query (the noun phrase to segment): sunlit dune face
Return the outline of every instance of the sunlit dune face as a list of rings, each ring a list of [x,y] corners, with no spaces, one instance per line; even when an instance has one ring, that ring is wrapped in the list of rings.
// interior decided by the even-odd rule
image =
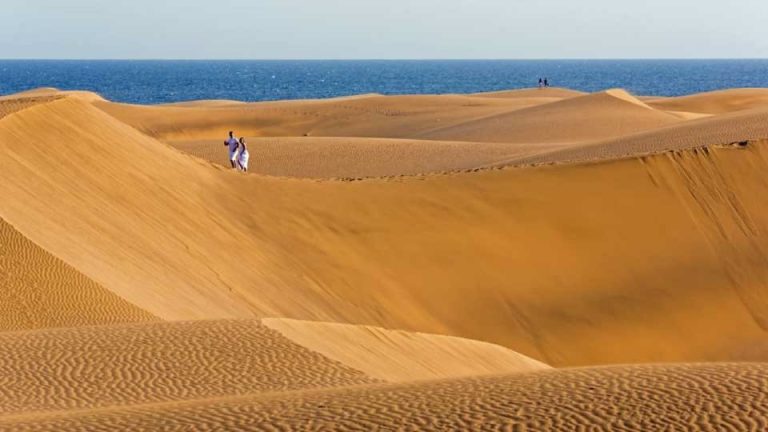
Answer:
[[[179,430],[281,428],[286,430],[408,428],[447,430],[495,428],[651,430],[660,426],[740,431],[766,423],[766,377],[768,313],[768,182],[768,103],[763,90],[732,90],[673,98],[640,97],[619,89],[590,94],[555,88],[447,96],[362,96],[338,99],[252,103],[205,101],[153,106],[115,104],[89,92],[65,92],[46,88],[0,98],[0,382],[0,430]],[[230,167],[229,136],[251,155],[247,174]]]

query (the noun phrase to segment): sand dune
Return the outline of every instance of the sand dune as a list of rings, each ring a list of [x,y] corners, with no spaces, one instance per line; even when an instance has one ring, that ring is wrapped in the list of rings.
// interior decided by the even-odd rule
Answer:
[[[496,142],[577,142],[615,137],[639,131],[657,128],[680,121],[679,117],[654,109],[622,90],[610,90],[600,93],[568,98],[558,102],[540,105],[520,111],[495,115],[437,129],[419,136],[420,138],[465,141]]]
[[[42,103],[49,102],[60,97],[61,96],[31,96],[29,97],[25,97],[6,99],[0,98],[0,119],[6,116],[25,109]]]
[[[154,320],[151,315],[137,308],[91,280],[31,242],[0,218],[0,289],[0,331],[86,325]]]
[[[227,107],[232,106],[240,106],[245,105],[245,102],[238,101],[232,100],[219,99],[215,100],[197,100],[193,101],[177,102],[164,104],[154,105],[160,107],[182,107],[205,108]]]
[[[678,97],[661,99],[648,101],[649,105],[662,110],[684,111],[690,112],[712,114],[719,114],[757,108],[768,108],[768,89],[730,89],[718,91]]]
[[[452,95],[438,96],[370,96],[357,99],[271,102],[254,104],[215,107],[199,106],[182,108],[165,106],[144,107],[103,102],[96,104],[100,109],[152,136],[164,140],[220,140],[231,128],[245,136],[295,136],[413,138],[453,141],[498,142],[570,142],[606,138],[658,127],[684,120],[681,116],[654,109],[622,90],[611,90],[596,94],[578,96],[578,93],[544,89],[513,93],[504,97],[491,97]]]
[[[61,90],[51,87],[43,87],[39,88],[33,89],[12,94],[0,96],[0,101],[24,100],[38,98],[43,98],[50,97],[54,96],[59,97],[63,96]]]
[[[551,98],[490,98],[455,95],[433,96],[390,96],[368,95],[363,97],[320,100],[269,102],[217,107],[199,106],[174,107],[170,106],[154,106],[150,107],[102,102],[95,105],[109,114],[149,135],[162,140],[220,140],[232,129],[245,136],[311,136],[389,138],[412,138],[433,129],[464,122],[473,119],[525,108],[559,99]]]
[[[450,378],[540,370],[549,368],[544,364],[499,346],[460,338],[387,330],[375,327],[279,319],[265,319],[264,324],[300,345],[362,372],[369,376],[389,382],[403,382],[428,379]]]
[[[650,131],[641,132],[613,139],[601,140],[581,146],[564,147],[534,155],[521,157],[502,162],[502,165],[518,165],[548,163],[564,163],[587,162],[602,160],[614,160],[618,158],[635,157],[673,151],[688,150],[710,146],[747,144],[749,140],[761,140],[768,136],[768,109],[755,109],[709,118],[693,120]]]
[[[488,375],[546,369],[545,365],[498,346],[461,339],[342,325],[271,319],[265,325],[256,320],[232,321],[206,321],[90,326],[61,329],[0,333],[0,378],[0,426],[4,419],[69,411],[112,409],[122,406],[141,406],[193,400],[230,398],[238,396],[333,388],[451,377]],[[323,340],[311,340],[322,334]],[[364,346],[372,350],[366,354]]]
[[[369,429],[651,430],[655,429],[758,430],[766,429],[766,365],[745,363],[594,367],[614,363],[768,361],[768,181],[768,108],[762,107],[762,90],[742,90],[681,98],[639,98],[620,90],[584,95],[562,89],[529,90],[480,95],[408,96],[364,95],[340,99],[254,103],[207,101],[148,107],[111,103],[92,93],[41,89],[0,99],[0,354],[0,430],[44,430]],[[230,128],[250,137],[254,175],[224,168],[222,139]],[[594,366],[586,369],[543,370],[552,367]]]
[[[353,178],[410,175],[465,170],[501,163],[508,160],[528,157],[565,147],[557,144],[527,144],[481,143],[398,139],[330,137],[249,138],[248,143],[252,156],[249,169],[253,172],[275,176],[305,178]],[[179,150],[225,167],[230,166],[227,152],[223,149],[222,140],[170,141],[170,145]]]
[[[255,320],[241,321],[204,321],[173,323],[131,324],[22,332],[0,333],[0,344],[3,354],[0,358],[0,374],[3,384],[0,388],[0,417],[34,412],[97,408],[286,391],[376,383],[380,381],[296,344]]]
[[[501,98],[540,98],[563,99],[585,95],[586,93],[565,88],[551,87],[545,88],[536,88],[526,89],[508,90],[489,92],[485,92],[472,94],[472,96],[480,97]]]
[[[71,90],[61,90],[51,87],[43,87],[17,93],[0,97],[0,101],[13,100],[21,100],[38,99],[53,98],[70,97],[92,102],[104,102],[105,100],[102,96],[94,92],[89,91]]]
[[[257,430],[528,430],[555,431],[604,430],[642,431],[654,430],[725,431],[760,431],[768,427],[768,403],[765,399],[768,372],[766,364],[726,364],[712,365],[643,366],[582,369],[438,381],[413,384],[363,386],[355,388],[198,401],[79,412],[42,414],[0,418],[0,427],[7,431],[164,430],[169,431],[222,429],[246,431]]]
[[[0,215],[31,240],[119,296],[162,318],[252,317],[248,307],[226,281],[237,278],[237,263],[233,255],[226,258],[206,254],[214,248],[204,242],[211,236],[228,245],[231,251],[243,247],[254,250],[247,259],[254,267],[266,251],[232,237],[231,227],[220,225],[211,217],[217,210],[209,195],[201,196],[200,190],[216,191],[227,189],[215,172],[206,173],[202,165],[116,121],[87,102],[74,98],[66,98],[32,107],[0,120],[0,143],[4,180],[0,185],[0,194],[8,199],[17,196],[13,206],[3,206]],[[203,265],[208,260],[232,267],[220,274]],[[24,144],[30,141],[48,143],[45,152]],[[171,222],[181,213],[190,218],[180,227]],[[176,166],[175,170],[166,169],[169,164]],[[191,268],[199,269],[191,274],[186,272]],[[44,214],[58,214],[55,219]]]
[[[2,208],[2,216],[29,238],[119,296],[163,319],[240,318],[267,316],[371,325],[463,337],[495,343],[554,366],[658,361],[755,360],[766,359],[761,293],[766,280],[761,228],[768,225],[762,214],[764,144],[756,143],[745,150],[713,147],[708,154],[690,151],[683,157],[660,156],[583,166],[507,170],[346,183],[291,180],[238,175],[181,154],[111,118],[84,101],[68,98],[33,107],[0,120],[0,143],[6,168],[0,192],[17,204]],[[51,143],[42,158],[36,150],[10,144],[28,139]],[[712,190],[701,201],[691,200],[689,191]],[[754,229],[746,234],[738,228],[746,218]],[[711,176],[710,171],[729,173],[725,181]],[[721,251],[722,232],[733,246]],[[20,199],[31,194],[37,201]]]

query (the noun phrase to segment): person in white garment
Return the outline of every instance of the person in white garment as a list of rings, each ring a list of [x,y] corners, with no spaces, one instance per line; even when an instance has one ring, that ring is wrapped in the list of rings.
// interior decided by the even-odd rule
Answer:
[[[224,145],[228,146],[229,154],[229,160],[233,169],[237,168],[239,142],[234,136],[234,132],[229,130],[229,138],[224,141]]]
[[[245,138],[241,137],[239,141],[240,151],[238,159],[238,163],[240,168],[243,172],[248,172],[249,153],[246,142]]]

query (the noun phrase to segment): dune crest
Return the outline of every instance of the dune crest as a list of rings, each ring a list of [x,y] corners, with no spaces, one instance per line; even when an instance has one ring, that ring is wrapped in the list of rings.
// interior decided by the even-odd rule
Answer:
[[[490,92],[484,92],[472,94],[472,96],[480,97],[503,98],[544,98],[563,99],[573,97],[581,96],[586,93],[565,88],[553,87],[546,87],[544,88],[537,88],[510,90],[506,90]]]
[[[728,89],[717,91],[697,94],[672,98],[666,98],[647,101],[650,105],[658,109],[682,111],[709,114],[721,114],[759,108],[768,108],[768,89]]]
[[[617,88],[618,89],[610,89],[605,91],[605,94],[625,101],[648,109],[653,110],[654,109],[641,100],[627,92],[626,90]]]
[[[246,136],[292,137],[303,136],[390,138],[414,138],[420,133],[473,119],[556,101],[562,98],[490,98],[462,95],[409,95],[397,96],[363,95],[359,97],[313,100],[297,100],[253,103],[230,106],[207,107],[201,106],[142,106],[101,102],[94,105],[120,120],[155,138],[172,141],[185,140],[219,140],[233,129]]]
[[[463,141],[498,142],[508,142],[569,143],[602,139],[620,136],[644,130],[654,129],[681,121],[679,117],[652,108],[622,90],[610,90],[608,91],[567,98],[559,101],[531,107],[516,111],[494,115],[436,129],[420,135],[424,139],[439,139]]]
[[[75,90],[62,90],[52,87],[42,87],[0,97],[0,101],[18,99],[41,98],[51,98],[70,97],[80,99],[89,102],[102,102],[106,101],[101,95],[95,92]]]

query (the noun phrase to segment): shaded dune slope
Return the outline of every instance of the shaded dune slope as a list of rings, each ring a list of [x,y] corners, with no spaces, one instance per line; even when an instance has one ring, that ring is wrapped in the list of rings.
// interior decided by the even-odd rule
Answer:
[[[266,312],[271,310],[268,305],[254,306],[237,289],[248,286],[253,299],[264,298],[280,301],[269,274],[262,270],[272,264],[270,246],[259,241],[258,228],[249,226],[231,210],[222,207],[214,198],[221,191],[230,198],[227,204],[243,210],[244,197],[227,192],[226,178],[202,162],[181,154],[106,115],[85,101],[70,97],[32,107],[0,120],[0,143],[4,180],[0,185],[1,195],[14,200],[15,205],[1,208],[2,216],[30,239],[121,297],[164,319],[186,319],[254,316],[254,311]],[[25,144],[30,140],[48,143],[45,153]],[[249,271],[241,276],[242,261],[249,263]],[[311,298],[303,297],[311,308]]]
[[[153,316],[132,305],[86,277],[74,269],[28,240],[6,222],[0,218],[0,331],[60,327],[155,320]]]
[[[232,429],[241,430],[367,430],[412,429],[441,431],[448,430],[537,430],[550,431],[611,430],[642,431],[654,430],[729,431],[760,431],[768,427],[768,402],[765,397],[768,371],[763,363],[710,365],[644,366],[582,369],[392,385],[377,385],[294,394],[255,396],[71,413],[0,418],[0,427],[10,431],[75,431],[113,429],[130,430],[153,430],[161,428],[168,431]]]

